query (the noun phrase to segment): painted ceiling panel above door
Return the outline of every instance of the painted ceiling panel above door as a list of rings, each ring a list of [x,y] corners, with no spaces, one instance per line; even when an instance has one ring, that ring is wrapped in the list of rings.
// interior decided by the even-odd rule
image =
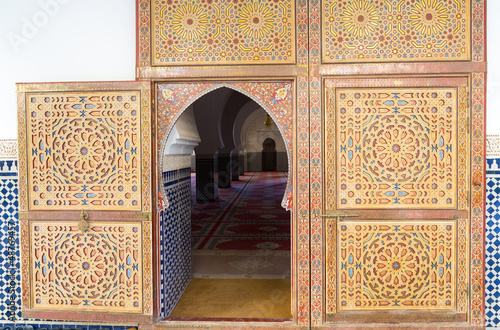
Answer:
[[[295,2],[290,0],[276,2],[268,0],[255,0],[238,2],[210,1],[165,1],[153,3],[151,7],[151,66],[167,66],[239,64],[292,64],[296,62],[295,53],[296,44],[295,31]]]
[[[322,8],[322,38],[323,42],[322,57],[323,63],[354,62],[402,62],[425,61],[457,61],[470,60],[471,56],[470,18],[471,6],[470,0],[437,1],[433,0],[419,0],[413,1],[397,0],[381,1],[371,0],[347,2],[346,1],[323,1]]]

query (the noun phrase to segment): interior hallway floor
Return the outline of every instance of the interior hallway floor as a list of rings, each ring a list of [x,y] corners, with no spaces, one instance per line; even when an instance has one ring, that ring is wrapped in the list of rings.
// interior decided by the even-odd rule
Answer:
[[[237,181],[233,181],[231,188],[219,189],[219,197],[214,202],[197,202],[195,198],[195,175],[192,176],[192,279],[179,302],[168,319],[248,319],[291,320],[290,239],[290,213],[281,207],[281,201],[285,192],[287,180],[286,174],[281,172],[247,172]]]
[[[219,189],[219,197],[213,202],[196,202],[196,178],[194,173],[191,178],[192,186],[192,277],[197,278],[236,278],[269,279],[290,279],[290,213],[281,206],[287,183],[286,173],[280,172],[248,172],[239,176],[239,181],[233,181],[230,188]]]
[[[203,279],[193,278],[181,299],[171,314],[170,319],[180,318],[185,319],[266,319],[280,320],[291,319],[291,281],[287,279]]]

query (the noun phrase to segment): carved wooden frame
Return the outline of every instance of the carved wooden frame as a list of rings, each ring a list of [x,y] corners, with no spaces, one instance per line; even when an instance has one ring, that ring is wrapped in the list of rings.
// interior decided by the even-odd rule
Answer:
[[[157,212],[153,212],[154,236],[154,254],[156,262],[154,272],[156,278],[160,280],[160,239],[159,213],[161,209],[161,205],[165,205],[163,187],[162,183],[158,180],[162,177],[160,172],[165,144],[172,129],[180,115],[191,105],[204,95],[223,87],[228,88],[246,95],[268,112],[276,123],[286,146],[288,159],[289,172],[287,186],[282,202],[282,206],[290,210],[291,234],[292,246],[296,246],[297,226],[295,219],[295,213],[297,208],[295,202],[295,186],[297,178],[296,170],[298,166],[296,153],[294,153],[297,130],[295,117],[297,116],[296,81],[292,76],[287,79],[257,80],[228,79],[222,80],[183,81],[153,80],[155,104],[155,117],[154,141],[156,155],[152,157],[154,161],[153,170],[154,175],[153,180],[155,185],[154,190],[158,192],[156,203]],[[271,101],[272,92],[265,96],[263,92],[272,84],[276,85],[276,89],[288,88],[287,96],[292,102],[281,107],[278,101]],[[292,251],[291,269],[292,277],[292,315],[296,315],[294,308],[297,308],[299,297],[295,294],[297,282],[295,279],[298,267],[298,256]],[[157,100],[162,97],[158,92],[160,86],[167,86],[172,93],[176,103],[169,102],[160,106]],[[160,310],[160,297],[158,293],[154,299],[155,304],[154,313],[156,319]],[[155,292],[160,292],[161,283],[157,279]],[[168,321],[169,324],[180,325],[184,323],[177,321]],[[160,108],[168,109],[168,115],[164,114]],[[292,322],[285,322],[280,324],[291,326]],[[205,321],[206,324],[215,324],[209,321]],[[190,91],[185,96],[182,92]]]

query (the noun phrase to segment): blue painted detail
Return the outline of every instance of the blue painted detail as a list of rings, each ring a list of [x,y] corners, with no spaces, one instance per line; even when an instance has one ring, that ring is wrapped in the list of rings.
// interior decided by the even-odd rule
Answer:
[[[191,191],[190,168],[183,169],[164,172],[162,176],[164,185],[168,200],[170,204],[168,208],[160,211],[160,262],[162,283],[160,293],[161,304],[160,316],[164,317],[169,316],[175,306],[181,297],[191,278]]]
[[[491,158],[487,160],[486,183],[486,221],[485,251],[486,255],[485,264],[485,323],[486,327],[500,327],[500,158]]]
[[[21,319],[21,285],[20,262],[18,208],[18,165],[17,160],[0,160],[0,322],[16,321]],[[43,265],[39,264],[34,266],[39,268]],[[12,287],[11,283],[15,284]]]

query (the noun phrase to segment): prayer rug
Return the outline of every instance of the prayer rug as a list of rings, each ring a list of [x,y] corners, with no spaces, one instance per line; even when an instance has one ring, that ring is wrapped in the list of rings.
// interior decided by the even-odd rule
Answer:
[[[219,189],[219,198],[213,202],[197,202],[194,195],[195,183],[195,175],[192,176],[192,244],[193,250],[267,250],[290,251],[290,213],[281,207],[281,202],[286,188],[287,178],[283,172],[251,172],[241,176],[239,181],[232,181],[232,187],[224,189]]]

